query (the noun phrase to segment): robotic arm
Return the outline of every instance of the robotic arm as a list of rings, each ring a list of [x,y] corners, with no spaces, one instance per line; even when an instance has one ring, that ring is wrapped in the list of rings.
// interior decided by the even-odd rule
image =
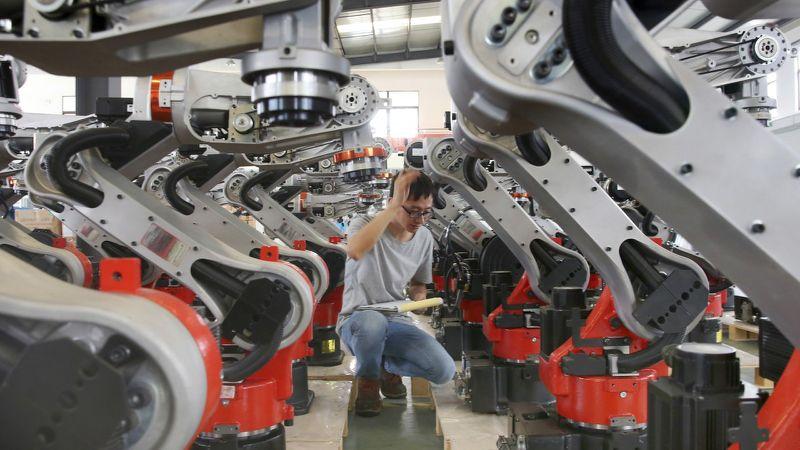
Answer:
[[[785,301],[784,293],[800,290],[800,275],[796,245],[789,239],[799,220],[792,205],[800,190],[800,155],[722,97],[700,77],[658,48],[623,2],[604,0],[589,2],[570,0],[536,2],[523,11],[516,9],[511,26],[500,23],[503,4],[470,0],[455,10],[456,1],[443,3],[447,76],[452,95],[464,115],[477,126],[498,133],[516,135],[543,126],[585,156],[673,226],[762,305],[794,344],[800,344],[800,332],[792,325],[800,319],[800,309]],[[736,173],[740,182],[722,189],[717,180],[728,173]],[[537,29],[535,41],[526,30]],[[771,268],[766,274],[753,267]],[[574,124],[583,126],[575,133]]]
[[[425,167],[436,181],[453,186],[478,212],[491,226],[525,268],[531,288],[538,298],[548,302],[554,286],[565,286],[586,288],[589,270],[585,259],[577,253],[555,244],[548,236],[480,164],[478,159],[459,150],[452,139],[428,139],[425,143],[426,150]]]

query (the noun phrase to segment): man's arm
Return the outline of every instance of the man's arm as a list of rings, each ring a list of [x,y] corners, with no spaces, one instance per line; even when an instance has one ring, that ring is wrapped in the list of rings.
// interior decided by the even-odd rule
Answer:
[[[348,236],[348,241],[346,249],[347,256],[355,260],[359,260],[363,255],[371,250],[378,241],[401,206],[408,197],[410,186],[413,182],[419,176],[419,172],[415,170],[406,170],[398,176],[395,182],[395,190],[394,195],[390,200],[387,208],[378,214],[365,226],[352,236]]]
[[[427,298],[427,289],[426,284],[414,281],[410,281],[408,288],[409,296],[413,301],[423,300]]]

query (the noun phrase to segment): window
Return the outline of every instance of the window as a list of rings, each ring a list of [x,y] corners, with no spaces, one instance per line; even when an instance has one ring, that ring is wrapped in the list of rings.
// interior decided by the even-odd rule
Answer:
[[[374,136],[388,138],[412,138],[418,135],[419,129],[419,93],[416,91],[379,91],[379,97],[389,100],[389,105],[378,110],[370,125]]]
[[[777,73],[772,73],[766,76],[767,84],[767,92],[768,96],[774,99],[777,99]]]
[[[23,112],[28,113],[54,114],[58,115],[74,111],[75,81],[74,77],[55,76],[29,65],[25,83],[19,88],[20,101],[19,105]]]

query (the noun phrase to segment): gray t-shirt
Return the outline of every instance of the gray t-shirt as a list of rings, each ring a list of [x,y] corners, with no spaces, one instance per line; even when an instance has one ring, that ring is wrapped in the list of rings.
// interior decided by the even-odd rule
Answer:
[[[345,268],[343,306],[338,318],[337,332],[345,319],[356,310],[357,306],[387,302],[405,300],[404,289],[411,280],[428,285],[432,280],[433,244],[434,240],[429,230],[421,226],[409,241],[403,242],[398,240],[386,229],[375,246],[358,260],[347,259]],[[370,221],[368,217],[361,215],[353,218],[349,224],[348,235],[353,236]],[[405,320],[411,323],[411,319],[405,314],[392,314],[391,319]]]

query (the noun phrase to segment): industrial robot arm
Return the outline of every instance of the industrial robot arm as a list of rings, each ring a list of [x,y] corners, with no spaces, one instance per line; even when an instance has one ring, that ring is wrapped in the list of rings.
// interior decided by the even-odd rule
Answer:
[[[524,11],[517,10],[511,27],[499,23],[503,6],[494,2],[467,1],[456,11],[454,2],[443,3],[447,75],[451,93],[463,115],[479,127],[501,134],[524,134],[543,126],[600,168],[678,230],[708,258],[763,306],[794,344],[800,344],[800,332],[792,325],[800,320],[800,310],[785,300],[785,293],[800,290],[800,279],[796,243],[791,239],[799,219],[792,206],[800,188],[800,153],[784,144],[722,96],[689,69],[666,54],[643,29],[624,2],[608,0],[592,1],[539,1]],[[737,173],[737,185],[720,189],[718,179],[728,173]],[[771,268],[766,274],[756,268]]]
[[[246,357],[225,367],[226,380],[233,381],[244,378],[260,368],[278,348],[284,348],[294,343],[308,329],[313,309],[313,295],[306,279],[295,266],[279,262],[260,261],[238,252],[207,232],[188,225],[184,218],[135,185],[126,177],[105,162],[103,158],[121,147],[132,153],[148,148],[139,139],[154,131],[140,122],[105,128],[87,129],[69,133],[53,133],[43,140],[32,156],[26,169],[26,179],[29,190],[39,197],[69,205],[91,220],[93,227],[88,232],[109,234],[129,244],[130,249],[159,267],[193,291],[205,305],[213,318],[212,327],[221,326],[222,335],[253,351]],[[81,176],[76,180],[66,175],[66,164],[75,154],[83,169]],[[46,172],[40,163],[46,154],[51,158]],[[149,142],[160,142],[156,137],[170,130],[155,131]],[[274,294],[268,300],[263,297],[265,290]],[[120,209],[126,212],[123,220],[119,214]]]
[[[452,138],[440,139],[426,139],[425,144],[426,150],[425,167],[434,180],[454,187],[478,212],[491,226],[525,268],[531,288],[539,299],[548,302],[554,286],[578,287],[585,289],[588,282],[589,269],[585,259],[580,254],[556,244],[479,163],[478,159],[465,153],[456,146]]]
[[[616,310],[625,326],[636,334],[649,340],[666,332],[683,334],[698,321],[707,302],[707,281],[701,269],[692,261],[680,257],[656,244],[639,230],[619,207],[552,137],[543,132],[537,132],[518,139],[508,136],[493,135],[480,129],[463,116],[454,129],[454,136],[459,145],[475,154],[494,159],[517,180],[564,229],[570,238],[597,269],[612,292]],[[669,308],[676,304],[679,299],[681,303],[672,314]],[[680,298],[685,291],[687,298]]]
[[[4,252],[0,252],[0,339],[5,350],[0,360],[0,435],[8,448],[137,448],[186,448],[219,404],[221,357],[215,338],[198,315],[179,300],[161,292],[140,288],[136,260],[108,260],[101,265],[101,292],[78,287],[41,273]]]

